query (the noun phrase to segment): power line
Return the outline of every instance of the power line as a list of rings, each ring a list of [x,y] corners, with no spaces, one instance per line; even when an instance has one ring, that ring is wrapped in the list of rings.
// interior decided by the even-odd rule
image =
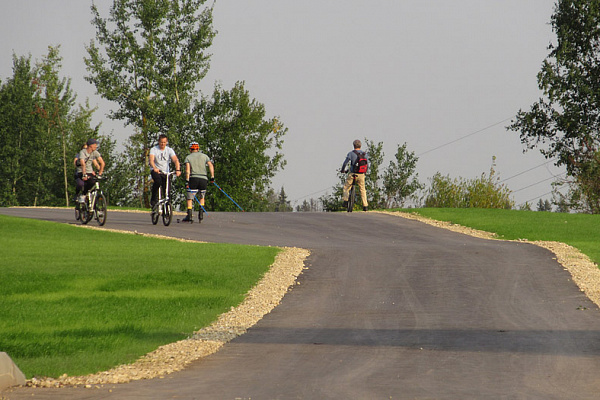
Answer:
[[[418,157],[429,153],[457,142],[464,139],[482,132],[493,127],[503,123],[511,119],[513,117],[510,117],[503,120],[471,133],[454,140],[441,145],[434,148],[426,151],[418,155]]]
[[[523,203],[521,204],[529,203],[534,200],[539,198],[540,200],[543,197],[553,193],[553,191],[549,191],[551,192],[548,192],[539,196],[537,196],[531,199],[526,201]]]
[[[547,181],[553,179],[557,178],[565,174],[565,173],[561,174],[560,174],[537,182],[524,187],[517,190],[513,191],[513,193],[519,192],[520,191],[531,187]]]
[[[524,174],[540,167],[548,164],[556,160],[556,158],[552,159],[539,165],[526,170],[516,174],[503,180],[497,183],[502,183],[516,177]]]

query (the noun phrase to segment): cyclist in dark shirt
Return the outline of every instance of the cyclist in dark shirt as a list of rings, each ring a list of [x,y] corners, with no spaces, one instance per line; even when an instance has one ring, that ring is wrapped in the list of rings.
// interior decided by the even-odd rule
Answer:
[[[346,173],[346,167],[349,163],[348,175],[343,190],[343,204],[345,208],[348,205],[349,191],[353,181],[353,176],[356,175],[356,182],[358,185],[363,206],[363,211],[368,211],[368,204],[365,183],[365,173],[354,172],[354,168],[358,158],[358,153],[363,151],[361,149],[362,145],[361,141],[357,139],[353,143],[354,150],[350,151],[347,155],[344,161],[341,169],[342,173]]]

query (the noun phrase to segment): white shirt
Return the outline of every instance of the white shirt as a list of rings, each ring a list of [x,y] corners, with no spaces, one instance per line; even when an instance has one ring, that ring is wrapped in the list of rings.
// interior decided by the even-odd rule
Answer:
[[[166,145],[164,150],[160,150],[159,146],[157,145],[150,150],[150,155],[154,155],[154,164],[161,172],[166,173],[170,173],[170,162],[172,157],[176,155],[173,149]]]

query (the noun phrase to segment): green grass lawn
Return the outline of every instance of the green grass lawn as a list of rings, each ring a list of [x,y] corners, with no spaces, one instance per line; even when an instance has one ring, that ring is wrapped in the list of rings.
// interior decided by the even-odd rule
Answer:
[[[422,208],[420,209],[403,209],[399,211],[414,213],[437,220],[445,221],[497,234],[499,238],[508,240],[523,239],[561,242],[571,245],[590,257],[596,264],[600,264],[600,215],[559,213],[493,209],[460,209]]]
[[[162,345],[189,337],[194,331],[210,324],[222,313],[239,304],[250,289],[262,277],[274,260],[280,248],[221,244],[187,243],[112,232],[84,229],[75,226],[0,215],[0,350],[7,352],[27,377],[40,376],[81,375],[108,369],[117,365],[130,362]]]

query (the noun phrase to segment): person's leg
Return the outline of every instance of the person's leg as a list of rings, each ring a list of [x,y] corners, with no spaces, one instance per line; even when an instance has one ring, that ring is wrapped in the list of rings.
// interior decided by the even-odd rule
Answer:
[[[82,179],[82,174],[78,174],[76,178],[76,196],[82,193],[84,186],[85,182]]]
[[[192,218],[193,206],[193,201],[195,196],[198,192],[199,182],[199,178],[189,178],[189,184],[187,192],[187,216],[182,220],[187,221],[191,221],[193,217]]]
[[[365,175],[363,174],[358,174],[357,178],[357,182],[361,196],[361,199],[363,206],[364,211],[368,206],[368,205],[365,182]]]
[[[349,197],[349,191],[353,181],[353,174],[349,174],[345,182],[343,189],[343,195],[342,200],[345,202],[347,202]]]
[[[160,173],[156,173],[155,171],[151,171],[151,175],[153,182],[153,183],[151,191],[151,206],[154,206],[158,201],[158,190],[160,189],[162,182],[162,178]]]
[[[205,196],[208,185],[208,180],[204,179],[199,179],[198,185],[199,195],[199,201],[202,206],[204,206],[205,202]]]

